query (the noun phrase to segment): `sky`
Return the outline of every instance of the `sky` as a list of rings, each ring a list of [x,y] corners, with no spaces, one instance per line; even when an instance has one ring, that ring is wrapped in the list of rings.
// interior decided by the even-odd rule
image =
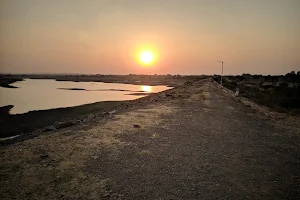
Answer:
[[[217,60],[224,61],[224,74],[233,75],[245,73],[258,74],[285,74],[291,71],[300,71],[300,0],[148,0],[0,0],[0,73],[73,73],[98,74],[221,74],[221,64]],[[156,60],[149,66],[145,66],[138,61],[137,56],[143,49],[153,51]]]

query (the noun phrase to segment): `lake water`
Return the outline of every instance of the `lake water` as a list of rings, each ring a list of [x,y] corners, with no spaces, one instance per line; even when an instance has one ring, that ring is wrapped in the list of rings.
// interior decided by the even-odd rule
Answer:
[[[15,105],[10,111],[11,114],[27,113],[26,112],[34,110],[43,110],[55,108],[77,106],[79,105],[93,103],[101,101],[115,101],[132,100],[140,98],[147,95],[128,95],[130,94],[140,92],[142,91],[155,93],[170,89],[170,87],[162,86],[145,86],[125,84],[94,82],[76,82],[33,79],[26,79],[23,81],[17,82],[10,84],[19,88],[6,88],[0,87],[0,106]],[[68,90],[67,89],[75,88],[86,89],[84,90]],[[127,91],[119,91],[121,90],[129,90]]]

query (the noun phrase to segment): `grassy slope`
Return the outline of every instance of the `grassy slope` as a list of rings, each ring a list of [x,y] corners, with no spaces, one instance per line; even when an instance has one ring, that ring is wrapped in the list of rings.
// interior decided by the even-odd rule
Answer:
[[[275,85],[276,81],[271,82],[272,84],[267,85],[263,84],[269,82],[265,80],[259,84],[255,84],[251,83],[251,80],[240,80],[236,77],[223,78],[223,86],[229,89],[234,91],[238,88],[240,92],[240,95],[250,99],[258,104],[268,107],[275,111],[280,112],[288,112],[292,114],[299,115],[300,113],[300,86],[296,84],[292,87],[289,86],[287,81],[283,82],[276,86]],[[220,77],[215,76],[214,79],[218,82],[220,81]]]

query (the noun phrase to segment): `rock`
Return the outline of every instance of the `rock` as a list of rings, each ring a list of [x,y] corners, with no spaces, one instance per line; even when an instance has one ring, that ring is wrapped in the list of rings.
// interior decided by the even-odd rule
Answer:
[[[104,192],[103,197],[108,198],[110,198],[112,193],[112,190],[108,190],[110,191],[105,191],[105,194]]]
[[[90,113],[87,117],[87,121],[91,121],[94,117],[95,119],[95,115],[91,114]]]
[[[235,93],[235,97],[238,97],[239,95],[239,89],[237,89]]]
[[[46,167],[50,164],[44,164],[41,166]]]
[[[48,154],[44,154],[40,156],[41,159],[45,159],[49,157],[49,155]]]
[[[113,111],[103,112],[100,114],[104,115],[111,115],[117,112],[115,111],[117,110],[111,110]],[[127,106],[128,108],[128,105]]]
[[[167,93],[165,96],[168,97],[172,97],[174,95],[170,94]]]
[[[109,197],[111,195],[108,193],[104,194],[103,193],[103,197]]]
[[[61,122],[57,123],[54,125],[56,129],[60,129],[72,126],[76,124],[76,121],[68,121],[66,122]]]
[[[47,132],[51,131],[56,130],[56,129],[57,128],[52,125],[48,126],[43,129],[43,132]]]
[[[116,111],[117,110],[113,110],[108,112],[110,115],[115,113]]]
[[[135,125],[132,126],[135,128],[142,128],[140,126],[135,124]]]
[[[109,113],[105,111],[105,112],[100,113],[103,115],[109,115]]]

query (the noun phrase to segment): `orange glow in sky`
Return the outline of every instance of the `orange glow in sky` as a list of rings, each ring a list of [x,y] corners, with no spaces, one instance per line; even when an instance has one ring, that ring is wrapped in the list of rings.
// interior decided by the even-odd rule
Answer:
[[[210,74],[221,74],[221,67],[217,60],[224,60],[224,74],[240,74],[244,73],[261,74],[285,74],[291,71],[298,71],[300,64],[300,42],[299,38],[300,28],[299,23],[300,15],[299,10],[300,0],[255,0],[251,1],[229,0],[225,1],[213,0],[209,1],[201,0],[160,0],[152,1],[130,0],[98,0],[76,1],[62,0],[58,1],[48,0],[1,0],[0,5],[0,73],[72,73],[101,74],[183,74],[187,75]]]

